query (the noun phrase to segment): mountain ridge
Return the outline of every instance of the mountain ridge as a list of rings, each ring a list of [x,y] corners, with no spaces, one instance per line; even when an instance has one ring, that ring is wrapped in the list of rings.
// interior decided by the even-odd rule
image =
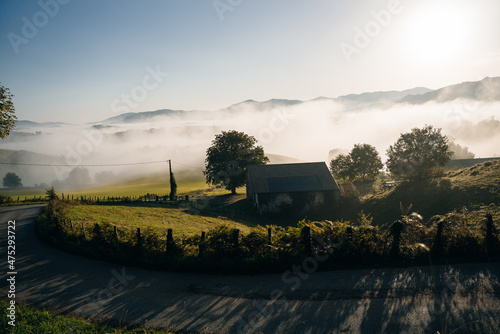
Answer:
[[[246,111],[250,109],[254,111],[267,111],[282,107],[288,107],[316,101],[329,101],[343,104],[349,110],[391,104],[424,104],[429,102],[444,103],[459,99],[482,101],[500,101],[500,77],[487,77],[479,81],[467,81],[433,90],[425,87],[417,87],[400,91],[393,90],[389,91],[379,91],[342,95],[335,98],[322,96],[309,100],[283,99],[274,98],[264,101],[258,101],[250,99],[233,104],[228,107],[212,111],[203,111],[204,113],[217,112],[233,113]],[[202,111],[198,110],[188,110],[161,109],[153,111],[130,112],[113,116],[97,122],[88,122],[93,125],[106,124],[113,124],[136,123],[150,121],[156,117],[180,115]],[[40,123],[27,120],[16,121],[16,129],[24,129],[32,127],[57,127],[69,124],[61,122],[46,122]]]

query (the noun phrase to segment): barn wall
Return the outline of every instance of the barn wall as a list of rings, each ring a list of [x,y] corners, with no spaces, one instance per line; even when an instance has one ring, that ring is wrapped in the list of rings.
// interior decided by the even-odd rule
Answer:
[[[319,213],[328,210],[338,210],[338,200],[340,196],[339,191],[335,190],[333,191],[299,192],[293,192],[265,194],[258,194],[256,198],[254,195],[254,204],[261,214],[284,214],[288,213],[293,214],[310,214]]]

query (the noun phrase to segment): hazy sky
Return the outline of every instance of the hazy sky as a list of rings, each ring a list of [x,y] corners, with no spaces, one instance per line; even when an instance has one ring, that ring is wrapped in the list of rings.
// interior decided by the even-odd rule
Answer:
[[[31,1],[1,0],[0,5],[0,82],[12,90],[18,118],[39,121],[87,122],[101,120],[126,111],[136,112],[166,108],[212,110],[225,107],[247,99],[264,100],[279,98],[308,100],[320,96],[336,97],[344,94],[383,90],[401,90],[418,86],[433,88],[500,75],[500,0],[467,1],[405,0],[398,1],[270,0],[171,1],[91,0],[84,1],[52,0]]]

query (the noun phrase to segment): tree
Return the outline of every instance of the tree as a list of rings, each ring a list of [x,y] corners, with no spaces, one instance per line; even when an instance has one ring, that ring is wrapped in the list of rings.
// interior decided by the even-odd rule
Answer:
[[[12,100],[13,95],[10,93],[9,89],[0,84],[0,138],[4,139],[8,136],[15,125],[15,122],[17,118],[15,115],[15,109]]]
[[[58,200],[59,198],[54,188],[55,187],[51,187],[46,189],[46,196],[49,200],[51,202]]]
[[[383,166],[382,162],[375,147],[368,144],[356,144],[349,154],[346,155],[342,154],[331,160],[330,165],[330,169],[332,173],[336,178],[341,179],[345,182],[350,181],[365,181],[374,179],[380,172]]]
[[[7,173],[3,179],[3,186],[9,188],[14,188],[21,187],[22,185],[21,178],[17,175],[14,173],[10,172],[8,173]]]
[[[416,128],[412,129],[410,133],[402,133],[395,144],[390,146],[387,152],[388,159],[386,164],[389,171],[396,177],[408,180],[421,179],[430,175],[438,168],[443,166],[450,161],[453,152],[449,149],[447,137],[441,134],[441,128],[435,129],[431,126],[426,126],[422,129]]]
[[[217,135],[206,152],[205,169],[204,173],[207,183],[218,186],[222,186],[231,191],[232,194],[236,194],[236,188],[244,185],[246,181],[246,170],[248,165],[257,164],[265,164],[270,160],[265,156],[263,146],[256,146],[257,141],[254,137],[238,131],[232,130]]]
[[[349,154],[345,155],[341,154],[335,158],[330,161],[330,169],[332,174],[335,178],[343,180],[344,183],[348,181],[353,179],[352,170],[352,162],[351,158]]]
[[[352,172],[354,180],[361,181],[372,180],[379,174],[381,169],[383,168],[383,164],[379,155],[379,154],[374,146],[367,144],[356,144],[352,150],[351,149],[350,157],[352,161]]]
[[[462,146],[458,144],[451,140],[449,140],[448,145],[451,152],[452,150],[453,154],[454,155],[450,158],[453,160],[462,159],[473,159],[475,158],[475,154],[469,151],[469,148],[465,146]]]

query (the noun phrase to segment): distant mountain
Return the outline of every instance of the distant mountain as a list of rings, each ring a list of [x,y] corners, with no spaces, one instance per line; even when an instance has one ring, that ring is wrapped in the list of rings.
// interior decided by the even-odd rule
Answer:
[[[63,162],[62,157],[47,155],[24,150],[10,150],[0,149],[0,158],[1,162],[6,163],[35,163],[50,164],[56,162]],[[3,166],[9,166],[8,164]],[[14,168],[19,168],[18,166]]]
[[[278,107],[290,106],[300,104],[304,102],[300,100],[276,99],[272,99],[267,101],[261,102],[250,99],[236,104],[234,104],[227,108],[221,109],[223,111],[237,112],[238,111],[251,109],[252,110],[260,111],[264,111],[277,108]]]
[[[143,112],[131,113],[126,113],[106,119],[98,123],[108,124],[125,123],[137,123],[141,122],[148,121],[155,117],[162,116],[178,115],[188,112],[181,110],[162,109],[160,110]]]
[[[432,101],[438,103],[448,102],[457,99],[467,99],[487,101],[500,101],[500,77],[492,78],[488,77],[480,81],[463,83],[449,86],[435,90],[423,87],[418,87],[401,91],[383,91],[344,95],[336,98],[320,97],[309,101],[280,99],[271,99],[263,102],[252,100],[247,100],[216,111],[217,112],[237,113],[250,110],[263,112],[282,107],[288,107],[314,101],[330,101],[340,103],[345,106],[347,110],[362,108],[383,104],[389,105],[393,103],[400,103],[421,104]],[[154,117],[180,115],[197,111],[162,109],[154,111],[124,113],[104,120],[100,122],[91,123],[95,127],[104,127],[110,124],[131,123],[150,122]],[[39,123],[27,121],[17,121],[16,128],[21,129],[31,127],[57,127],[66,123],[55,122]]]
[[[351,94],[337,97],[336,101],[343,103],[366,104],[372,104],[388,102],[396,102],[404,98],[409,95],[418,95],[433,91],[431,89],[423,87],[418,87],[416,88],[410,89],[402,91],[390,91],[374,92],[370,92],[359,94]]]
[[[17,130],[29,128],[49,128],[60,127],[66,125],[68,125],[68,123],[58,122],[46,122],[40,123],[27,120],[17,120],[15,123],[15,129]]]
[[[409,95],[401,99],[399,102],[414,104],[421,104],[429,102],[433,102],[442,103],[452,101],[458,99],[479,100],[484,101],[500,101],[500,77],[495,77],[493,78],[487,77],[481,81],[465,82],[458,84],[449,86],[421,94],[415,95]]]

